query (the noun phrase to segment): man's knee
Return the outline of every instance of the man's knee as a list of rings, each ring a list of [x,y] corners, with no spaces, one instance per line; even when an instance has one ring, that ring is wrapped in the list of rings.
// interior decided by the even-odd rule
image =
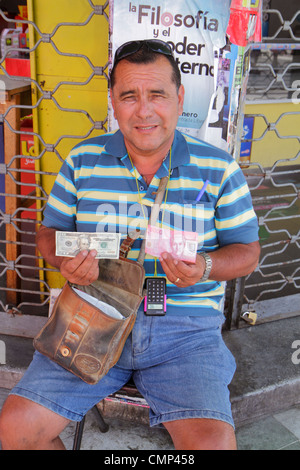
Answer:
[[[25,441],[29,440],[31,435],[30,420],[28,420],[26,408],[26,401],[20,397],[14,396],[13,395],[8,397],[3,407],[0,417],[0,440],[2,445],[2,449],[22,449],[25,445]]]
[[[236,450],[236,441],[234,429],[227,423],[218,420],[206,419],[196,419],[179,420],[167,423],[163,423],[171,436],[175,447],[178,450]]]
[[[0,416],[0,438],[2,449],[6,449],[10,442],[11,438],[14,434],[14,428],[18,428],[18,420],[16,416],[16,409],[11,404],[12,399],[9,396],[4,404]]]
[[[31,449],[48,448],[68,423],[66,419],[61,417],[39,405],[24,398],[12,395],[10,395],[4,404],[0,418],[0,439],[3,450],[8,449],[20,450],[25,449]]]

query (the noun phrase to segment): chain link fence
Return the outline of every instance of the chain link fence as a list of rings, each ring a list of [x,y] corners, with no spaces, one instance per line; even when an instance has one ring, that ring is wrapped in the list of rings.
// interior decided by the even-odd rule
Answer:
[[[17,46],[9,49],[1,48],[0,109],[0,194],[0,306],[1,333],[33,336],[40,328],[39,319],[48,316],[50,289],[61,287],[57,272],[50,266],[46,266],[36,250],[35,237],[49,193],[58,170],[68,151],[79,141],[96,133],[107,131],[107,101],[103,98],[107,93],[109,59],[109,2],[98,0],[75,1],[71,12],[59,21],[51,17],[49,2],[28,0],[29,20],[19,20],[20,27],[29,29],[30,43],[27,49]],[[246,309],[254,310],[261,301],[289,296],[299,295],[300,274],[299,209],[299,120],[299,94],[300,83],[298,26],[300,11],[294,12],[290,19],[284,18],[279,10],[266,9],[264,13],[272,26],[271,16],[278,21],[259,47],[252,49],[251,66],[247,92],[247,103],[251,102],[251,109],[246,106],[246,117],[255,124],[252,138],[241,137],[241,147],[251,145],[251,158],[241,160],[253,197],[253,201],[259,220],[262,245],[262,256],[259,266],[252,275],[228,284],[226,314],[228,328],[241,325],[240,319]],[[7,59],[14,53],[30,60],[31,74],[21,77],[9,70]],[[103,58],[99,60],[97,51],[87,52],[87,42],[77,40],[89,34],[105,35]],[[272,133],[282,145],[282,152],[278,159],[272,147],[268,146],[269,161],[260,160],[260,152],[265,153],[265,143]],[[282,109],[275,115],[263,109],[274,102],[278,105],[288,102],[289,110]],[[7,13],[0,9],[1,28],[11,28],[14,23]],[[60,11],[65,3],[54,0],[51,4],[52,10]],[[101,105],[94,105],[101,89]],[[46,13],[40,21],[40,8],[46,8]],[[285,47],[281,50],[276,47],[284,41]],[[51,115],[53,127],[48,123]],[[49,18],[44,18],[49,8]],[[77,5],[81,16],[76,14]]]

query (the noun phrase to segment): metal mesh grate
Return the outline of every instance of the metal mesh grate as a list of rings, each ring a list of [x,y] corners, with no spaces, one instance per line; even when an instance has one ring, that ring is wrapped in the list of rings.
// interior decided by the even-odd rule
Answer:
[[[280,11],[272,9],[265,9],[263,18],[270,23],[269,32],[263,39],[263,43],[251,46],[251,69],[249,77],[246,98],[245,118],[254,124],[253,136],[241,137],[241,151],[244,144],[251,146],[251,159],[240,158],[251,191],[254,205],[259,221],[262,252],[260,262],[255,272],[243,280],[237,280],[230,294],[234,298],[229,301],[231,307],[232,323],[237,325],[244,311],[257,311],[259,322],[287,317],[291,315],[300,315],[299,305],[300,293],[300,135],[300,10],[292,13],[291,19],[285,19]],[[290,298],[289,308],[283,299]]]
[[[7,59],[13,54],[24,53],[24,49],[17,47],[6,51],[2,49],[0,64],[1,73],[0,80],[1,105],[0,120],[4,153],[0,162],[0,229],[1,233],[0,246],[0,313],[48,315],[49,294],[52,281],[51,275],[56,276],[56,270],[46,266],[36,251],[35,237],[37,228],[42,218],[42,213],[58,168],[66,157],[67,151],[79,141],[90,136],[95,132],[107,132],[107,107],[96,115],[92,114],[82,99],[77,107],[75,99],[69,99],[70,105],[65,105],[67,90],[74,94],[97,86],[101,78],[105,80],[104,90],[107,94],[108,74],[108,53],[104,63],[100,63],[89,56],[88,52],[78,53],[64,50],[65,46],[61,44],[61,33],[67,37],[69,32],[84,30],[92,25],[100,15],[106,21],[106,43],[108,43],[108,2],[85,0],[84,5],[85,16],[78,21],[62,21],[56,24],[51,31],[42,30],[37,22],[30,20],[19,20],[19,24],[29,28],[30,36],[30,48],[25,51],[31,58],[31,75],[22,78],[7,71]],[[67,59],[81,61],[81,69],[85,70],[77,77],[66,71],[66,79],[60,76],[56,84],[51,76],[48,84],[42,78],[43,70],[33,70],[37,58],[45,54],[44,46],[52,49],[51,54],[57,57],[57,61]],[[45,112],[50,106],[53,113],[64,113],[63,119],[82,123],[69,132],[60,129],[50,140],[39,115],[46,119]],[[20,138],[34,141],[31,154],[21,154]],[[34,129],[20,129],[19,125],[23,118],[33,114]],[[7,23],[6,27],[11,27],[12,22],[7,13],[0,10],[1,21]]]

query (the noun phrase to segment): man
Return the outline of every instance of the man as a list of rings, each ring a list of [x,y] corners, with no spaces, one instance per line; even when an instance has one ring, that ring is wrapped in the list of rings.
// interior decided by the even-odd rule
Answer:
[[[111,99],[120,130],[114,134],[91,139],[75,147],[62,167],[49,199],[43,224],[37,236],[38,247],[47,261],[58,269],[66,279],[77,284],[88,285],[98,278],[98,266],[94,250],[84,250],[72,259],[55,257],[55,230],[94,231],[116,230],[126,235],[129,226],[136,222],[138,210],[131,210],[138,205],[141,215],[139,222],[144,229],[161,177],[169,175],[169,182],[161,213],[161,226],[176,228],[177,212],[186,206],[188,227],[195,228],[200,220],[199,251],[194,265],[175,259],[168,253],[163,253],[158,261],[147,255],[144,264],[147,276],[165,276],[167,280],[167,314],[162,317],[146,316],[141,306],[136,322],[119,361],[97,385],[89,385],[36,352],[30,368],[4,404],[1,422],[2,448],[55,449],[64,447],[58,437],[70,420],[79,421],[94,404],[123,386],[131,377],[150,405],[150,425],[163,424],[170,434],[176,449],[236,449],[233,419],[231,415],[228,388],[235,370],[235,362],[221,339],[223,281],[247,275],[257,266],[260,251],[257,234],[257,223],[248,189],[239,167],[227,153],[176,131],[177,120],[183,109],[184,91],[177,66],[169,46],[158,40],[127,42],[117,51],[111,77]],[[129,257],[137,259],[141,241],[135,242]],[[210,183],[200,201],[195,201],[207,179]]]

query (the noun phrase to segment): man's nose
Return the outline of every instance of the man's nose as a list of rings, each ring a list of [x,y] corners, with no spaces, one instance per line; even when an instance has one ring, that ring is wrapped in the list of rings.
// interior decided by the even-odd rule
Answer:
[[[138,101],[137,107],[137,111],[136,112],[138,116],[144,119],[147,118],[151,116],[153,112],[153,108],[151,102],[145,97],[141,97]]]

